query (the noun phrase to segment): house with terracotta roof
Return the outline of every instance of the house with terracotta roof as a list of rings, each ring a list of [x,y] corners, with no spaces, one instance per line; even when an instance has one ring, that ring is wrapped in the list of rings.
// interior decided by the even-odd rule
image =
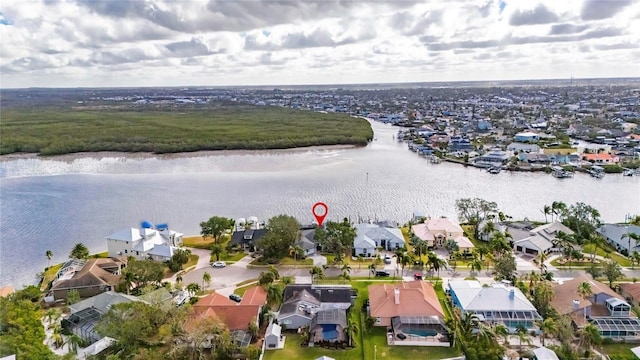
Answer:
[[[455,241],[458,245],[460,253],[471,252],[474,246],[469,239],[464,236],[464,231],[458,223],[446,218],[438,218],[434,219],[427,219],[424,223],[413,225],[412,230],[413,234],[420,239],[427,242],[429,247],[434,248],[444,247],[449,240]]]
[[[583,160],[590,162],[594,164],[615,164],[619,162],[620,160],[618,156],[613,155],[606,153],[601,153],[597,154],[583,154],[582,157]]]
[[[621,295],[624,296],[627,301],[631,304],[635,303],[640,306],[640,283],[624,283],[620,285],[621,291]]]
[[[266,302],[267,295],[262,287],[256,286],[247,290],[239,303],[232,301],[226,296],[214,292],[199,299],[193,306],[195,318],[202,318],[212,317],[216,318],[223,322],[231,332],[234,339],[243,339],[240,341],[244,346],[250,342],[249,325],[253,322],[260,327],[259,319],[259,315]],[[249,338],[247,342],[247,335]]]
[[[631,306],[623,297],[601,282],[591,279],[585,275],[581,275],[571,280],[565,281],[554,286],[554,295],[550,304],[560,315],[569,315],[577,328],[581,328],[590,323],[596,326],[603,338],[609,338],[615,341],[640,341],[640,321],[631,310]],[[588,283],[593,294],[584,300],[577,290],[582,282]]]
[[[122,260],[113,258],[98,258],[89,260],[83,265],[74,262],[75,266],[63,266],[64,271],[61,270],[53,283],[47,298],[55,300],[66,299],[68,292],[72,290],[77,290],[81,298],[88,298],[107,291],[114,291],[121,278],[121,271],[124,267],[126,263]]]
[[[542,320],[535,307],[517,287],[502,283],[495,283],[484,288],[478,281],[466,280],[451,280],[448,284],[448,292],[451,296],[453,305],[461,310],[462,314],[476,314],[481,321],[491,324],[503,324],[510,333],[515,333],[519,326],[523,326],[531,331],[537,331],[536,321]]]
[[[375,319],[375,326],[385,326],[392,331],[388,333],[390,337],[389,342],[395,345],[444,346],[449,346],[449,333],[444,324],[444,313],[438,298],[431,283],[423,281],[411,281],[392,284],[369,285],[368,289],[369,295],[369,315]]]

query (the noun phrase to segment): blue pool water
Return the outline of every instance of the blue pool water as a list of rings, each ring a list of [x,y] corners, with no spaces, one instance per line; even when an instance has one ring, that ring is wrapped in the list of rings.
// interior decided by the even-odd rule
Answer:
[[[403,327],[402,330],[403,333],[416,336],[424,336],[422,337],[431,336],[436,336],[437,334],[438,333],[434,330],[430,329],[424,329],[408,327]]]
[[[338,336],[337,328],[335,324],[322,324],[321,326],[323,330],[323,339],[326,340],[335,340],[339,337]]]

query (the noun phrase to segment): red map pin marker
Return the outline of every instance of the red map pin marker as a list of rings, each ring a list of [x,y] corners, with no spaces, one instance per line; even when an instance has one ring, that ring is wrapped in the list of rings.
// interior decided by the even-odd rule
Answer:
[[[317,221],[318,225],[318,226],[322,226],[322,224],[328,212],[328,208],[326,204],[322,202],[317,202],[319,203],[314,204],[312,208],[312,212]]]

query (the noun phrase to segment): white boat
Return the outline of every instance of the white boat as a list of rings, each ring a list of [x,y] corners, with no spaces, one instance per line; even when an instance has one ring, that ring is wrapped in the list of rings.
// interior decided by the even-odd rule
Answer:
[[[501,168],[497,166],[493,166],[495,167],[489,167],[487,171],[492,174],[499,174],[501,172]]]
[[[592,177],[600,179],[604,177],[605,173],[604,172],[604,168],[595,165],[591,167],[591,168],[588,172]]]

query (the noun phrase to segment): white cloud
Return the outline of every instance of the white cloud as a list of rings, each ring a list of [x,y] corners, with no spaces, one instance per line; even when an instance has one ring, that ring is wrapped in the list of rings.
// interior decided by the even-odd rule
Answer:
[[[287,1],[267,0],[257,1],[195,0],[184,2],[165,0],[34,0],[30,1],[8,0],[0,4],[0,71],[4,87],[49,86],[226,85],[478,80],[493,79],[623,76],[640,76],[637,57],[640,40],[640,2],[620,0],[605,9],[601,0],[545,0],[531,1],[509,0],[404,1],[376,0],[365,2],[330,0]]]

